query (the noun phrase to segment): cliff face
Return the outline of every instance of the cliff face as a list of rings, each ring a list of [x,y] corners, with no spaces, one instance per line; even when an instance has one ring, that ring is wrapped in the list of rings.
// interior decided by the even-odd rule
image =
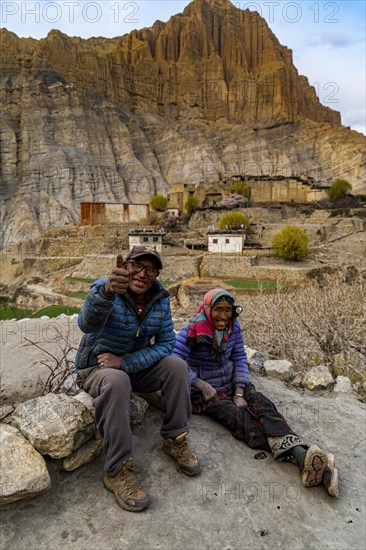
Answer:
[[[95,38],[84,40],[53,31],[44,40],[20,39],[5,30],[0,31],[2,128],[1,139],[1,168],[5,208],[2,219],[6,240],[21,237],[50,225],[61,225],[78,218],[80,200],[146,202],[153,193],[167,194],[170,184],[180,181],[196,183],[236,174],[309,175],[320,181],[343,177],[352,182],[355,192],[365,192],[364,136],[341,127],[339,113],[321,105],[306,78],[299,75],[292,63],[292,52],[281,45],[260,16],[250,11],[237,9],[227,0],[194,0],[183,13],[173,17],[166,23],[158,21],[149,29],[143,29],[115,39]]]

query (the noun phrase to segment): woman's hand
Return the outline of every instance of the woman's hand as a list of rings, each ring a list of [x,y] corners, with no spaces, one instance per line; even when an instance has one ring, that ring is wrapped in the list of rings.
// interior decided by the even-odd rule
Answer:
[[[233,397],[233,401],[236,406],[241,409],[244,408],[246,408],[248,405],[247,401],[245,400],[243,396],[238,395],[234,395]]]
[[[114,355],[108,352],[105,352],[97,356],[99,368],[108,368],[121,369],[122,365],[122,357]]]
[[[202,397],[205,402],[216,397],[217,394],[215,388],[214,388],[208,383],[200,379],[197,379],[195,384],[198,389],[202,392]]]

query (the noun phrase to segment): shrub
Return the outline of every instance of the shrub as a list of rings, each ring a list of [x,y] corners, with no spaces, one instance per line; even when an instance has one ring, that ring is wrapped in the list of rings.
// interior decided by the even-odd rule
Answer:
[[[327,191],[328,197],[332,200],[338,199],[344,197],[345,197],[350,194],[352,190],[352,186],[348,181],[341,179],[337,179],[332,183],[330,187]]]
[[[248,346],[258,350],[268,359],[287,359],[293,363],[296,369],[305,372],[314,364],[314,357],[319,357],[319,364],[328,364],[336,375],[338,353],[353,359],[345,363],[343,374],[363,383],[366,379],[366,366],[364,358],[366,354],[366,341],[364,336],[366,321],[366,281],[359,273],[351,282],[347,282],[347,270],[338,268],[325,271],[319,284],[313,279],[303,285],[294,287],[281,286],[273,293],[264,290],[254,293],[248,293],[245,297],[247,315],[238,318],[243,326],[245,339]]]
[[[250,199],[251,193],[251,189],[246,182],[240,181],[242,182],[238,182],[231,185],[228,190],[230,194],[238,194]]]
[[[151,197],[150,201],[150,205],[153,210],[158,211],[165,211],[168,205],[168,199],[162,195],[156,194]]]
[[[239,212],[229,212],[231,213],[224,214],[221,218],[219,224],[219,229],[226,229],[235,230],[239,229],[243,226],[245,229],[249,224],[249,219],[243,214]]]
[[[276,255],[281,258],[297,261],[308,255],[309,251],[308,242],[308,237],[304,231],[295,226],[288,226],[278,233],[275,236],[272,243],[272,247]]]
[[[184,209],[185,209],[188,215],[191,215],[192,211],[196,208],[198,200],[197,199],[195,196],[189,196],[187,200],[184,205]]]
[[[220,204],[223,207],[230,209],[245,207],[247,207],[249,202],[248,198],[247,198],[240,194],[230,194],[223,199]]]

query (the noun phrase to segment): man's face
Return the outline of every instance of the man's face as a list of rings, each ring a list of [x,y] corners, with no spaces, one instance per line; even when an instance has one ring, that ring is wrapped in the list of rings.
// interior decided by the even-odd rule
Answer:
[[[214,326],[216,330],[223,330],[232,318],[232,307],[230,304],[223,302],[219,303],[213,306],[211,310],[211,315]]]
[[[159,273],[154,264],[150,259],[144,258],[139,258],[132,262],[127,262],[126,268],[129,273],[129,287],[132,292],[138,294],[144,294],[150,289]],[[146,268],[154,268],[155,274],[147,274],[145,267]],[[142,270],[138,272],[135,272],[140,269]],[[142,265],[144,269],[141,269]]]

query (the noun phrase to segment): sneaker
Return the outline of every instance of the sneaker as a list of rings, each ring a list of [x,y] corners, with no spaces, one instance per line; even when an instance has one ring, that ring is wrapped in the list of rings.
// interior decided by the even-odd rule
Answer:
[[[150,498],[147,492],[140,483],[135,474],[139,469],[133,465],[133,458],[129,458],[122,466],[119,472],[113,476],[106,474],[103,479],[104,486],[111,492],[113,492],[119,506],[125,510],[135,512],[139,512],[145,509],[150,504]]]
[[[201,469],[198,459],[194,453],[190,449],[188,445],[187,438],[188,433],[184,432],[174,439],[165,439],[163,443],[163,451],[174,459],[183,473],[189,476],[194,476],[200,473]]]
[[[323,452],[318,446],[312,445],[306,452],[304,460],[304,468],[302,472],[302,482],[305,487],[309,487],[319,485],[324,481],[323,476],[327,481],[325,484],[328,493],[332,496],[338,497],[338,474],[333,455],[332,454]]]
[[[327,454],[328,463],[325,469],[325,474],[323,478],[323,482],[327,490],[330,495],[337,498],[339,496],[338,481],[338,471],[335,463],[334,456],[330,453]]]

